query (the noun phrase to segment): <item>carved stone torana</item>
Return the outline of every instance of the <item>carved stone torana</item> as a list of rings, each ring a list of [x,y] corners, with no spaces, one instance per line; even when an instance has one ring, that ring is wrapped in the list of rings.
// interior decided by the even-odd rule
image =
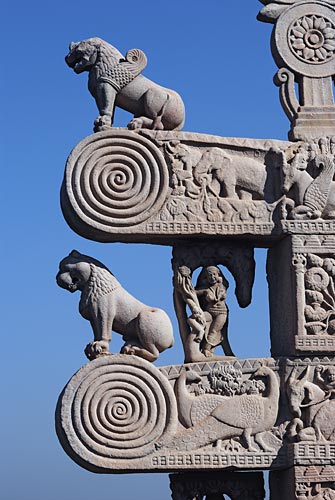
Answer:
[[[72,44],[66,62],[76,73],[89,72],[89,89],[96,101],[100,115],[95,122],[95,133],[82,140],[68,157],[61,193],[61,205],[66,222],[81,236],[99,242],[130,242],[172,245],[173,300],[184,352],[184,364],[157,368],[151,362],[174,343],[170,320],[162,310],[144,305],[126,292],[103,263],[74,251],[61,262],[56,282],[70,291],[81,290],[80,313],[91,322],[95,338],[84,351],[91,361],[72,377],[59,398],[56,414],[57,435],[66,453],[81,466],[97,473],[154,472],[180,473],[171,477],[172,500],[223,500],[227,494],[231,500],[264,500],[262,477],[249,471],[270,469],[271,500],[335,500],[335,108],[333,90],[335,71],[335,0],[262,0],[261,20],[273,23],[272,50],[278,69],[274,82],[280,87],[281,103],[291,123],[290,141],[229,138],[180,131],[184,121],[184,106],[177,93],[154,84],[140,74],[148,61],[140,49],[129,50],[124,59],[118,50],[97,37]],[[269,289],[271,358],[236,359],[233,332],[229,331],[228,305],[233,282],[239,307],[247,307],[251,302],[255,272],[254,247],[268,248],[267,275]],[[135,114],[127,129],[112,128],[115,105]],[[109,355],[112,328],[123,336],[125,343],[120,354]],[[266,306],[258,319],[262,323]],[[215,351],[221,345],[223,353]]]
[[[163,310],[148,306],[131,296],[120,284],[113,275],[102,263],[91,257],[81,254],[74,250],[60,262],[57,278],[57,284],[71,292],[81,291],[81,297],[79,307],[79,311],[84,318],[90,321],[94,335],[94,341],[87,345],[85,351],[86,356],[90,359],[109,354],[109,344],[111,339],[112,329],[121,334],[125,343],[121,350],[122,354],[134,354],[150,361],[156,360],[161,352],[173,345],[173,333],[171,323],[167,315]]]
[[[298,0],[261,0],[265,6],[260,12],[258,18],[263,21],[275,24],[272,40],[272,52],[279,69],[275,81],[280,88],[280,96],[283,107],[291,123],[290,138],[294,140],[309,140],[334,133],[335,121],[335,110],[332,80],[335,74],[335,2],[331,0],[324,1]],[[297,82],[299,95],[294,91]]]
[[[182,129],[185,115],[184,105],[179,95],[174,91],[164,88],[149,80],[140,74],[147,64],[147,59],[144,53],[138,49],[129,50],[124,58],[120,52],[114,47],[100,38],[91,38],[75,43],[70,43],[69,52],[65,59],[67,64],[77,73],[88,72],[89,76],[88,84],[89,90],[96,102],[100,115],[95,121],[94,126],[95,132],[110,128],[113,123],[115,105],[135,114],[128,126],[131,129],[138,129],[142,128],[166,130]]]
[[[222,495],[229,495],[230,500],[264,500],[265,496],[263,473],[245,473],[241,474],[231,473],[202,473],[193,474],[189,473],[187,474],[170,474],[170,486],[172,493],[172,500],[202,500],[205,496],[207,500],[221,500],[226,497]]]
[[[234,356],[228,338],[228,308],[225,302],[227,291],[229,285],[217,264],[225,265],[233,275],[236,281],[236,296],[241,307],[245,307],[250,304],[255,268],[255,264],[253,256],[253,248],[245,246],[241,247],[231,244],[221,245],[217,242],[210,245],[206,244],[190,245],[178,245],[174,247],[172,264],[174,273],[174,303],[185,354],[185,362],[191,362],[204,360],[213,357],[215,347],[221,344],[226,356]],[[194,287],[192,281],[192,272],[202,265],[202,270]]]

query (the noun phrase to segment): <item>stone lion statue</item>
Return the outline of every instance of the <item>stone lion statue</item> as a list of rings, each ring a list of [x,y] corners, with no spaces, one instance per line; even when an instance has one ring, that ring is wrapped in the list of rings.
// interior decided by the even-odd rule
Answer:
[[[140,74],[147,64],[146,56],[140,49],[133,49],[128,51],[125,58],[116,48],[99,38],[95,37],[75,43],[71,42],[68,54],[65,58],[66,63],[78,74],[85,71],[89,72],[88,87],[96,102],[100,115],[94,122],[94,131],[100,131],[112,126],[115,106],[119,107],[134,114],[134,118],[128,125],[129,129],[142,129],[179,130],[183,127],[185,115],[184,105],[181,98],[176,92],[158,85]]]
[[[85,350],[85,354],[90,360],[99,356],[108,354],[112,329],[123,336],[125,343],[121,350],[123,354],[136,355],[152,362],[158,358],[159,353],[172,346],[174,341],[172,327],[169,317],[163,310],[145,305],[127,292],[120,284],[114,276],[102,263],[95,259],[74,250],[60,262],[59,271],[56,277],[57,285],[71,292],[81,291],[81,297],[79,305],[79,312],[86,319],[90,321],[94,335],[94,341],[88,344]]]

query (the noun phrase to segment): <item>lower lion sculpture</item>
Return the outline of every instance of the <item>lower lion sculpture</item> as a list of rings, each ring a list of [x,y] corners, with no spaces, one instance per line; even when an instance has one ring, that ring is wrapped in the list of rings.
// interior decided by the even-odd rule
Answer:
[[[145,305],[127,292],[120,284],[113,275],[102,263],[95,259],[73,250],[70,254],[61,261],[56,279],[58,285],[71,292],[81,291],[81,297],[79,305],[79,312],[86,319],[90,321],[94,334],[94,341],[88,344],[85,350],[86,356],[90,359],[94,359],[99,356],[108,354],[112,329],[123,336],[125,343],[121,350],[123,354],[136,355],[150,361],[156,360],[161,352],[173,345],[173,335],[172,326],[169,318],[163,310]]]
[[[68,54],[65,59],[66,63],[78,74],[86,71],[89,73],[88,88],[96,102],[100,115],[95,121],[94,132],[100,131],[112,126],[115,106],[119,107],[134,114],[134,118],[127,126],[131,129],[138,129],[142,128],[151,129],[179,130],[183,127],[185,115],[184,105],[182,99],[176,92],[160,86],[141,75],[141,71],[145,68],[147,61],[145,54],[139,48],[128,51],[125,58],[117,49],[100,38],[95,37],[78,42],[70,44]]]

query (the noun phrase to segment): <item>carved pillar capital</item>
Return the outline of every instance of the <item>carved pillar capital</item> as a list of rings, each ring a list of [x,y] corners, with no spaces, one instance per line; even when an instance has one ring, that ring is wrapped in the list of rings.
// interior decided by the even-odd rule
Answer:
[[[275,61],[280,69],[274,82],[280,87],[280,99],[285,112],[291,122],[290,139],[295,140],[308,140],[333,133],[335,122],[335,110],[332,79],[335,73],[335,14],[335,1],[295,0],[286,1],[276,0],[261,0],[265,5],[261,10],[257,18],[262,21],[273,23],[272,51]],[[295,82],[298,86],[298,97],[295,92]]]

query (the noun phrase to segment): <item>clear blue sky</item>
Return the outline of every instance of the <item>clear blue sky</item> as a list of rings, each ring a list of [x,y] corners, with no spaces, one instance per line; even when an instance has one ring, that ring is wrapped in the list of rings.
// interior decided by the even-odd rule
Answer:
[[[55,277],[60,259],[74,248],[97,258],[109,266],[125,287],[144,302],[164,308],[174,321],[176,346],[161,356],[158,365],[182,363],[183,358],[172,303],[170,248],[145,245],[105,244],[87,241],[73,233],[63,219],[59,204],[59,191],[67,156],[78,141],[90,134],[97,111],[87,88],[87,76],[74,74],[63,62],[69,42],[96,36],[106,39],[124,52],[133,47],[142,48],[149,59],[144,75],[182,94],[186,106],[187,118],[184,130],[226,136],[285,139],[289,125],[279,103],[278,90],[271,81],[276,69],[270,53],[270,26],[256,21],[256,15],[262,4],[256,0],[189,0],[67,1],[18,1],[5,3],[2,9],[2,51],[1,164],[2,238],[1,251],[2,273],[2,294],[1,427],[1,497],[5,500],[45,500],[140,499],[153,500],[170,498],[167,475],[99,476],[81,469],[66,456],[58,443],[54,429],[54,410],[58,396],[67,381],[86,361],[82,348],[92,339],[90,325],[77,313],[79,294],[71,295],[55,285]],[[252,306],[245,310],[238,309],[233,293],[229,295],[231,344],[239,357],[269,356],[269,338],[267,291],[265,276],[265,250],[257,254],[257,276]],[[118,110],[114,125],[125,126],[131,116]],[[114,335],[111,349],[117,352],[122,341]]]

